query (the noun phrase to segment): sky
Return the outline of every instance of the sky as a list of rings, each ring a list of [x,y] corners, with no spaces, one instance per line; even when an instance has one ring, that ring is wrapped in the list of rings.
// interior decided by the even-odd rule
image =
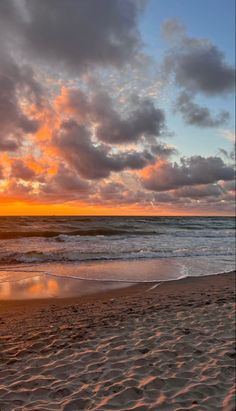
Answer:
[[[164,0],[0,0],[0,215],[233,215],[235,194],[234,176],[235,108],[234,104],[235,82],[235,19],[234,0]]]

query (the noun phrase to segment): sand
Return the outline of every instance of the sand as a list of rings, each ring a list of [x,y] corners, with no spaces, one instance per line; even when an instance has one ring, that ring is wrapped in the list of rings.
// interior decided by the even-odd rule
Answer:
[[[150,291],[150,286],[138,286],[87,298],[60,300],[18,301],[0,302],[0,411],[47,410],[77,411],[82,410],[183,410],[233,410],[235,405],[234,378],[235,353],[234,342],[235,332],[234,309],[235,273],[181,280],[163,284]]]

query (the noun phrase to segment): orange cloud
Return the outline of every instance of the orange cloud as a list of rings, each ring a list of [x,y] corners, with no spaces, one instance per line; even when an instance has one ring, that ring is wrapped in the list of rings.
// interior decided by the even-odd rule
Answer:
[[[29,156],[25,158],[24,157],[24,161],[27,166],[28,167],[36,173],[41,174],[39,173],[43,173],[44,169],[43,165],[38,161],[34,160],[36,159],[32,157],[34,156]]]
[[[50,140],[52,135],[52,131],[53,131],[48,124],[44,124],[39,130],[39,131],[36,132],[34,136],[37,141],[42,142],[46,142]]]
[[[139,175],[144,178],[149,178],[152,174],[154,171],[161,170],[168,162],[167,160],[161,159],[162,160],[158,160],[154,165],[150,165],[146,167],[140,171],[138,172],[138,176]]]

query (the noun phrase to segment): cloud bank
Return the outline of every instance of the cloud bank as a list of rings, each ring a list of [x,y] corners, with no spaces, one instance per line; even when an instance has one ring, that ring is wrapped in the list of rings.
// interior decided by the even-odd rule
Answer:
[[[206,39],[198,39],[189,37],[183,24],[177,20],[166,20],[162,26],[162,34],[172,46],[164,59],[163,68],[163,73],[166,78],[172,78],[177,88],[182,90],[175,104],[175,111],[180,112],[183,116],[184,121],[188,124],[195,125],[202,127],[216,127],[226,123],[230,116],[228,112],[224,110],[214,117],[207,107],[203,107],[194,102],[195,95],[200,94],[209,97],[224,96],[235,91],[235,68],[226,62],[224,53],[216,46]]]
[[[215,210],[232,211],[234,188],[231,184],[234,178],[233,155],[224,149],[218,151],[219,155],[206,156],[194,155],[184,159],[170,138],[169,121],[164,98],[158,98],[157,87],[165,89],[165,80],[173,82],[177,97],[174,103],[175,114],[182,116],[185,123],[199,129],[220,127],[226,138],[233,139],[227,128],[229,113],[224,109],[215,114],[207,107],[198,103],[199,96],[210,98],[229,95],[234,89],[235,72],[219,48],[206,39],[196,39],[188,36],[184,26],[176,20],[168,20],[163,24],[162,33],[170,46],[164,59],[162,75],[152,83],[151,71],[156,71],[155,63],[146,53],[139,26],[139,19],[145,7],[145,1],[127,0],[49,0],[1,0],[0,5],[0,123],[0,201],[51,205],[64,203],[114,207],[130,206],[155,213],[163,204],[170,209],[177,205],[180,210],[192,210],[200,204],[203,209],[212,204]],[[138,87],[123,84],[122,75],[128,72]],[[147,81],[150,74],[150,85],[143,87],[145,77]]]

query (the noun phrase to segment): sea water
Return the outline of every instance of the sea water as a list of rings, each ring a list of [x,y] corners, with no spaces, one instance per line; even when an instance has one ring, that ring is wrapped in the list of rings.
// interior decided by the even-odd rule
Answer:
[[[235,269],[235,219],[230,217],[71,217],[0,217],[0,298],[30,298],[66,296],[76,295],[138,282],[151,282],[173,280],[188,276],[199,276],[230,271]]]

